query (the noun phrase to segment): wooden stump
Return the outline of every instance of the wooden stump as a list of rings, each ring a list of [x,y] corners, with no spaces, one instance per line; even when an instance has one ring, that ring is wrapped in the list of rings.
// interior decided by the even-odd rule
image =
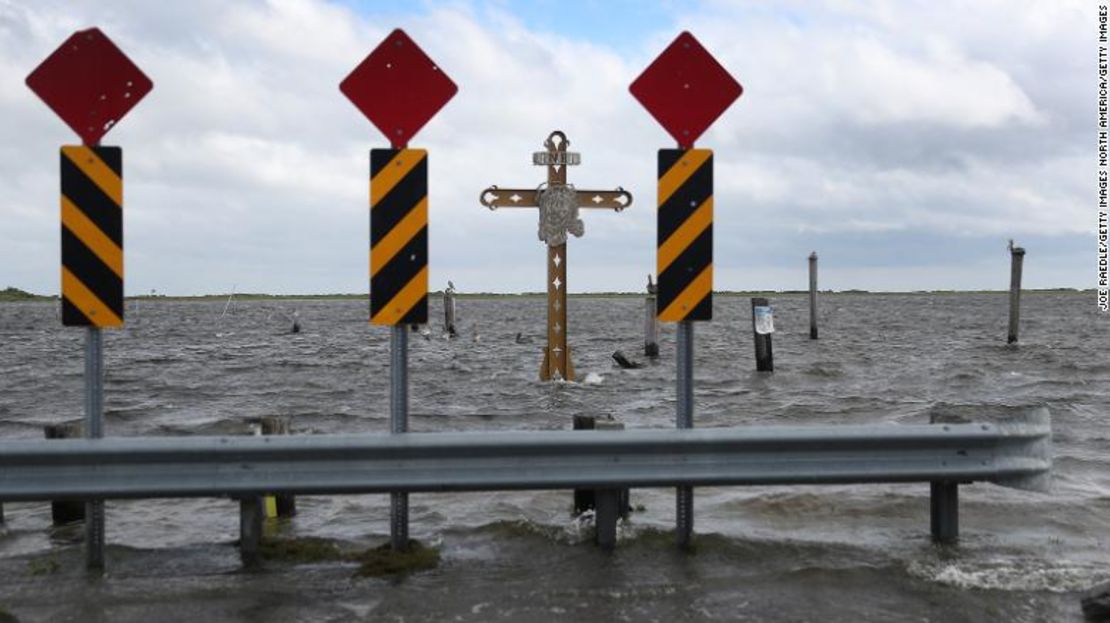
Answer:
[[[265,495],[264,506],[265,515],[272,518],[276,517],[287,518],[296,515],[296,505],[295,496],[291,494]],[[290,417],[271,416],[261,417],[261,435],[290,435]]]
[[[755,347],[756,371],[762,371],[773,372],[774,368],[773,357],[771,333],[759,333],[756,329],[756,310],[760,307],[771,307],[767,298],[756,297],[751,299],[752,313],[752,321],[753,339]]]
[[[601,419],[594,416],[576,415],[573,419],[573,430],[624,430],[623,423],[608,419]],[[598,490],[592,489],[574,489],[574,514],[578,515],[589,510],[595,510],[595,513],[599,513],[598,502]],[[613,489],[616,494],[616,517],[627,518],[631,508],[629,488]]]
[[[53,525],[57,526],[84,521],[86,504],[82,501],[72,500],[56,500],[51,502],[51,513]],[[45,439],[75,439],[84,437],[84,423],[79,421],[44,426]]]

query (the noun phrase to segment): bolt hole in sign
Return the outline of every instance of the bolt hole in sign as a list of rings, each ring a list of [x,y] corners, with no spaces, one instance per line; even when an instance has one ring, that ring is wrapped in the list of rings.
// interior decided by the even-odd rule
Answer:
[[[128,113],[153,87],[152,81],[105,35],[97,27],[73,33],[25,79],[27,86],[35,93],[71,128],[77,133],[86,145],[97,145],[102,137]]]

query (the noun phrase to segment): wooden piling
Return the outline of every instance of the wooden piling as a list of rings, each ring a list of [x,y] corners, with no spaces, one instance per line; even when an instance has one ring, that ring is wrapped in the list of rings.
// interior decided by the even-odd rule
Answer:
[[[645,299],[645,356],[654,358],[658,356],[659,352],[658,341],[658,326],[656,300],[656,294],[657,288],[652,282],[651,274],[648,275],[647,295]]]
[[[263,525],[263,507],[262,498],[258,496],[249,496],[240,499],[240,537],[239,544],[241,560],[244,566],[253,566],[259,563]]]
[[[1023,247],[1013,247],[1011,241],[1011,270],[1009,327],[1007,343],[1012,344],[1017,342],[1019,338],[1019,325],[1021,285],[1023,262],[1025,251]]]
[[[615,420],[600,418],[590,415],[574,415],[573,420],[573,430],[624,430],[624,424]],[[574,514],[578,515],[589,510],[600,512],[597,505],[599,504],[598,495],[601,490],[591,489],[575,489],[573,498],[574,504]],[[628,488],[614,490],[617,492],[617,516],[627,519],[630,509],[630,493]]]
[[[53,525],[57,526],[84,521],[86,504],[82,501],[68,500],[56,500],[51,502],[51,514]],[[84,424],[79,421],[44,426],[44,434],[46,439],[57,439],[80,438],[84,437]]]
[[[774,368],[773,361],[773,355],[771,333],[759,333],[757,330],[757,308],[771,308],[768,299],[760,297],[754,297],[751,299],[752,311],[752,321],[753,339],[755,347],[756,370],[760,371],[773,372]]]
[[[453,287],[449,287],[443,291],[444,325],[444,330],[445,334],[452,338],[457,336],[456,321],[456,317],[455,296]]]
[[[295,496],[291,494],[265,495],[264,504],[264,512],[266,517],[273,518],[288,518],[296,515],[296,505]],[[263,416],[260,421],[261,432],[262,436],[275,435],[289,435],[291,422],[289,417],[273,416]]]
[[[809,295],[810,317],[810,339],[818,339],[817,306],[817,265],[818,257],[815,251],[810,254],[808,259],[809,273]]]

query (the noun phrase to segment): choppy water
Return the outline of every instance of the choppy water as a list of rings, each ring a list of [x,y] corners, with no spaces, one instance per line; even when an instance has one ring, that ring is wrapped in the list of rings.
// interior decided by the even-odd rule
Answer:
[[[961,542],[958,548],[937,548],[929,540],[927,485],[707,488],[696,490],[697,553],[681,554],[672,548],[673,490],[634,490],[632,503],[643,506],[621,529],[618,550],[608,555],[590,545],[590,525],[569,516],[570,492],[522,492],[413,495],[412,535],[442,547],[440,567],[397,581],[355,578],[348,563],[268,564],[260,571],[241,572],[237,555],[238,505],[217,499],[110,502],[107,511],[108,573],[94,580],[83,574],[79,527],[51,528],[47,504],[9,504],[0,534],[0,607],[27,621],[659,620],[892,621],[1079,621],[1078,590],[1110,577],[1110,431],[1110,317],[1097,315],[1093,294],[1025,294],[1021,346],[1006,346],[1006,295],[829,295],[822,299],[821,340],[809,341],[806,298],[775,297],[774,375],[754,373],[748,299],[717,296],[714,322],[696,326],[696,420],[698,427],[822,423],[921,423],[941,411],[989,421],[1045,405],[1053,416],[1055,460],[1054,490],[1044,495],[978,484],[961,488]],[[327,301],[235,302],[224,317],[222,303],[130,302],[127,329],[107,334],[106,432],[113,436],[245,433],[251,417],[291,415],[296,434],[388,431],[388,331],[365,324],[366,303]],[[663,327],[660,361],[639,370],[617,370],[609,356],[617,348],[642,360],[642,298],[579,299],[570,301],[570,336],[581,383],[538,383],[543,307],[541,299],[459,300],[461,339],[411,339],[411,430],[568,429],[572,414],[611,414],[630,427],[671,427],[674,419],[673,331]],[[81,418],[83,333],[61,328],[52,304],[0,304],[0,437],[40,437],[43,425]],[[352,549],[388,539],[387,496],[300,497],[297,518],[276,528],[285,534],[329,537]],[[293,336],[283,315],[298,311],[304,331]],[[534,339],[529,345],[515,342],[518,331]]]

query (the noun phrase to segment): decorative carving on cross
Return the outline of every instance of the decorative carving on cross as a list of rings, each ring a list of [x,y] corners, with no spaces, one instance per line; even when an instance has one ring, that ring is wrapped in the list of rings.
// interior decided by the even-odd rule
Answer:
[[[568,151],[570,143],[563,132],[556,130],[544,142],[547,151],[533,152],[533,164],[547,167],[547,181],[534,189],[503,189],[492,185],[481,192],[480,203],[492,210],[505,207],[539,209],[538,238],[548,246],[547,277],[547,295],[548,337],[540,372],[540,380],[549,380],[554,377],[573,381],[574,373],[567,339],[566,300],[566,244],[568,233],[580,238],[584,233],[584,224],[579,215],[580,208],[604,208],[619,212],[631,205],[632,195],[620,187],[612,191],[579,190],[566,182],[566,167],[580,164],[580,154]]]

